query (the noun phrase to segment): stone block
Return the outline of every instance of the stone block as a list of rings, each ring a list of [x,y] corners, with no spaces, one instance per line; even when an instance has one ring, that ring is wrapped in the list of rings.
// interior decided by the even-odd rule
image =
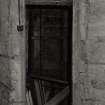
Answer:
[[[8,58],[0,57],[0,82],[6,86],[8,89],[10,86],[10,73],[9,66],[9,62]]]
[[[90,38],[96,36],[105,36],[104,32],[105,34],[105,0],[99,0],[101,1],[97,0],[90,0],[89,8],[88,12],[89,10],[88,14],[89,12],[88,17],[88,38]]]
[[[9,103],[9,92],[10,92],[6,87],[1,84],[0,85],[0,105],[8,105]]]
[[[100,80],[105,81],[105,65],[99,65],[95,64],[92,64],[88,65],[88,75],[90,79],[92,79],[97,78],[95,79]]]
[[[89,86],[88,90],[89,88],[89,97],[93,99],[97,102],[98,101],[99,102],[100,101],[104,101],[105,97],[105,65],[89,65],[88,68],[88,75],[87,73],[88,76]]]
[[[103,64],[105,63],[105,37],[95,37],[95,38],[88,40],[87,40],[86,44],[87,42],[86,47],[86,52],[87,54],[86,53],[87,57],[88,63],[93,63],[100,64],[98,63]]]
[[[85,73],[81,73],[80,76],[79,80],[80,82],[79,87],[79,91],[81,102],[83,105],[105,105],[103,104],[105,101],[104,102],[105,96],[105,65],[99,65],[91,64],[93,65],[88,65],[88,71]]]

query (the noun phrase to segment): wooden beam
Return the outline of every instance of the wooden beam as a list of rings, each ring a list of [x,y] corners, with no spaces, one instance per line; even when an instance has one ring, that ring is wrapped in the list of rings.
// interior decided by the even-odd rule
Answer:
[[[26,4],[29,5],[70,5],[72,2],[72,0],[26,0]]]
[[[58,105],[61,101],[65,99],[65,97],[67,97],[68,96],[70,91],[69,92],[69,87],[67,87],[64,89],[51,99],[50,101],[45,104],[46,105]]]
[[[52,78],[44,77],[33,75],[31,75],[29,79],[31,78],[32,79],[41,80],[53,83],[55,83],[63,85],[68,85],[68,82],[67,81],[57,80]]]
[[[40,88],[40,81],[38,80],[34,80],[35,90],[36,90],[36,94],[37,98],[36,96],[37,100],[37,104],[39,105],[42,105],[43,103],[42,97],[41,94],[42,90]]]

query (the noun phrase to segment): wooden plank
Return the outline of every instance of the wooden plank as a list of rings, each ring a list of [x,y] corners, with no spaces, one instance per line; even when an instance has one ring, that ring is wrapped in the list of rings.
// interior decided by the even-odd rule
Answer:
[[[33,75],[31,75],[30,78],[40,80],[47,81],[53,83],[61,84],[64,85],[68,85],[68,82],[67,81],[57,80],[52,78],[44,77]]]
[[[30,91],[29,90],[29,95],[30,105],[33,105],[32,96]]]
[[[33,4],[38,5],[70,5],[72,1],[73,0],[26,0],[26,4],[31,5],[35,5]]]
[[[26,95],[26,105],[31,105],[29,93],[29,90],[27,90]]]
[[[67,87],[64,89],[55,96],[48,102],[44,105],[58,105],[61,101],[65,99],[65,96],[66,98],[69,94],[69,87]]]
[[[38,103],[36,104],[41,105],[42,105],[42,100],[40,87],[39,85],[40,85],[38,80],[34,80],[35,89],[36,91],[36,97],[37,95],[36,99],[37,97],[37,101]]]

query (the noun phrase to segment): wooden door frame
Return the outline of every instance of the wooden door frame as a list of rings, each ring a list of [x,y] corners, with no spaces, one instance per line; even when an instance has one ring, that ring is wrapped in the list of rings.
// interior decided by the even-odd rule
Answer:
[[[73,0],[26,0],[26,5],[51,5],[49,6],[53,5],[57,5],[60,6],[58,5],[63,6],[70,6],[71,5]]]
[[[47,5],[43,4],[45,5],[40,4],[42,5],[35,5],[37,4],[30,2],[33,4],[27,4],[26,2],[26,7],[29,6],[31,8],[35,7],[33,8],[37,7],[36,8],[40,7],[44,8],[42,7],[46,8],[50,8],[48,7],[52,8],[57,7],[55,8],[67,9],[71,12],[68,13],[72,12],[73,14],[72,9],[73,8],[71,4],[69,6],[67,5],[53,5],[55,4],[49,5],[50,4]],[[69,66],[71,62],[71,64],[72,65],[72,61],[71,61],[72,59],[72,52],[70,49],[68,53],[69,53],[69,56],[67,56],[71,59],[68,60],[67,66],[68,64],[69,74],[70,74],[69,77],[71,78],[67,78],[71,81],[69,82],[70,88],[71,93],[72,91],[72,83],[73,85],[72,81],[72,77],[71,79],[72,75],[72,66],[70,66]],[[70,41],[69,45],[71,45],[67,47],[70,47],[72,46],[72,35],[68,35],[69,36],[68,39],[70,39],[69,43]],[[73,16],[69,15],[68,20],[70,24],[68,25],[71,26],[72,23],[70,21],[72,20],[69,20],[73,18],[71,17]],[[72,32],[72,27],[68,27],[70,28],[70,29],[68,33],[71,34]],[[72,105],[72,94],[70,94],[70,99]],[[68,49],[69,49],[70,48],[68,48]]]

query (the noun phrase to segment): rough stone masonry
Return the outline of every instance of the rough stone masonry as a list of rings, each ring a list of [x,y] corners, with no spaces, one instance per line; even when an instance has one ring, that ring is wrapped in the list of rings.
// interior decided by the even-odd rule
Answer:
[[[105,105],[105,0],[73,0],[73,105]],[[18,33],[16,29],[17,27],[18,21],[18,17],[17,0],[0,0],[0,105],[23,105],[25,100],[24,101],[25,94],[24,89],[25,91],[24,84],[24,78],[25,63],[24,65],[25,59],[25,37],[23,33]],[[23,0],[20,0],[23,2],[20,2],[24,5]]]
[[[73,96],[73,104],[76,105],[105,105],[105,0],[74,0],[74,13],[73,20],[74,18],[73,27],[73,51],[73,85],[74,83],[73,88],[74,91]]]
[[[19,19],[18,4],[18,0],[0,0],[0,105],[25,105],[25,36],[24,32],[25,30],[22,32],[18,32],[17,29],[17,25],[19,25]],[[21,0],[21,14],[20,12],[21,20],[21,21],[24,26],[24,20],[26,20],[22,18],[24,18],[24,0]]]

